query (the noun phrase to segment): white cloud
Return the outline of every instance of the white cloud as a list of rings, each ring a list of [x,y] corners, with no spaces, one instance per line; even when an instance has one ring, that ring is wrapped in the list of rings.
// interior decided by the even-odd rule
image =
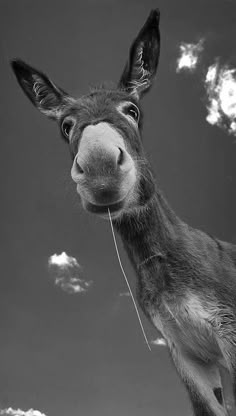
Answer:
[[[49,259],[49,264],[52,265],[57,265],[58,267],[67,268],[65,267],[75,266],[79,266],[77,261],[76,258],[67,255],[66,252],[62,252],[61,254],[56,254],[52,255]]]
[[[156,346],[165,346],[167,345],[165,339],[163,338],[157,338],[156,340],[152,340],[151,343],[152,344]]]
[[[209,66],[205,75],[204,83],[207,95],[207,113],[206,120],[209,124],[218,126],[226,130],[230,134],[236,135],[236,68],[231,68],[227,65],[220,65],[219,60],[216,60],[213,64]],[[177,62],[176,72],[186,71],[194,72],[199,62],[200,56],[203,50],[204,39],[202,38],[196,43],[187,43],[183,42],[179,45],[180,55]]]
[[[51,274],[56,285],[60,287],[63,290],[70,294],[80,293],[84,293],[88,290],[92,283],[92,281],[87,281],[82,278],[82,268],[75,257],[69,256],[64,251],[60,254],[54,254],[49,257],[48,264]]]
[[[45,414],[37,410],[31,409],[27,410],[29,411],[24,411],[20,409],[14,409],[10,407],[10,408],[0,410],[0,415],[3,416],[46,416]]]
[[[177,63],[176,72],[181,72],[179,71],[186,70],[192,72],[195,70],[199,60],[200,55],[203,50],[203,48],[204,38],[200,39],[198,43],[188,43],[182,42],[179,47],[180,51],[180,56],[177,60]]]
[[[208,102],[207,108],[208,112],[206,119],[208,123],[224,128],[230,133],[236,135],[236,69],[231,69],[226,65],[221,67],[218,61],[213,64],[209,67],[205,79],[205,85],[207,94]]]

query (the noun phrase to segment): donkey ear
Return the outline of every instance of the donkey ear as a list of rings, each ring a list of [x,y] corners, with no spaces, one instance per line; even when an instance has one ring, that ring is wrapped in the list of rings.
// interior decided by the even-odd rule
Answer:
[[[54,84],[46,75],[30,66],[21,60],[13,60],[11,63],[12,68],[19,83],[21,87],[27,96],[30,100],[41,112],[50,117],[56,119],[59,117],[63,108],[69,100],[71,100],[69,96],[61,89]]]
[[[122,75],[119,83],[119,87],[127,90],[134,94],[139,98],[151,87],[156,71],[158,63],[160,50],[160,38],[159,25],[160,13],[158,9],[156,9],[151,11],[150,15],[130,48],[130,53],[129,58]]]

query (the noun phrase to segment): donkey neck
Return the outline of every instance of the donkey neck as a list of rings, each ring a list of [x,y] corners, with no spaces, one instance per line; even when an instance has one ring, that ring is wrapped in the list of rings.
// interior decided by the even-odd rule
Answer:
[[[147,204],[140,208],[135,212],[125,214],[120,221],[115,221],[114,224],[122,239],[131,261],[136,269],[143,264],[147,263],[151,259],[157,257],[165,257],[175,243],[178,236],[178,229],[181,223],[180,219],[176,216],[159,190],[157,190]]]

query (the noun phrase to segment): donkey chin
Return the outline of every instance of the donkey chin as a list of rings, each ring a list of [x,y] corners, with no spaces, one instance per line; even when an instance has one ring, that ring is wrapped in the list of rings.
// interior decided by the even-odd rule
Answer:
[[[124,184],[121,188],[116,188],[111,186],[109,189],[102,189],[97,186],[96,190],[92,191],[87,189],[81,189],[81,185],[77,184],[77,192],[80,196],[83,208],[90,213],[95,214],[105,219],[109,219],[109,211],[112,218],[116,218],[121,217],[123,213],[128,211],[134,207],[137,193],[136,190],[136,182],[135,175],[130,172],[128,176],[125,181],[125,187]]]

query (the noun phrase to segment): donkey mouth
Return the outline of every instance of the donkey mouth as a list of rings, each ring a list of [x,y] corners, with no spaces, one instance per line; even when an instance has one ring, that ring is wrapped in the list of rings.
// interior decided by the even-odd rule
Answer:
[[[85,209],[93,213],[100,215],[108,215],[108,208],[111,214],[112,213],[118,213],[124,206],[124,200],[122,200],[115,203],[109,204],[111,205],[97,205],[92,203],[88,201],[85,202]]]

